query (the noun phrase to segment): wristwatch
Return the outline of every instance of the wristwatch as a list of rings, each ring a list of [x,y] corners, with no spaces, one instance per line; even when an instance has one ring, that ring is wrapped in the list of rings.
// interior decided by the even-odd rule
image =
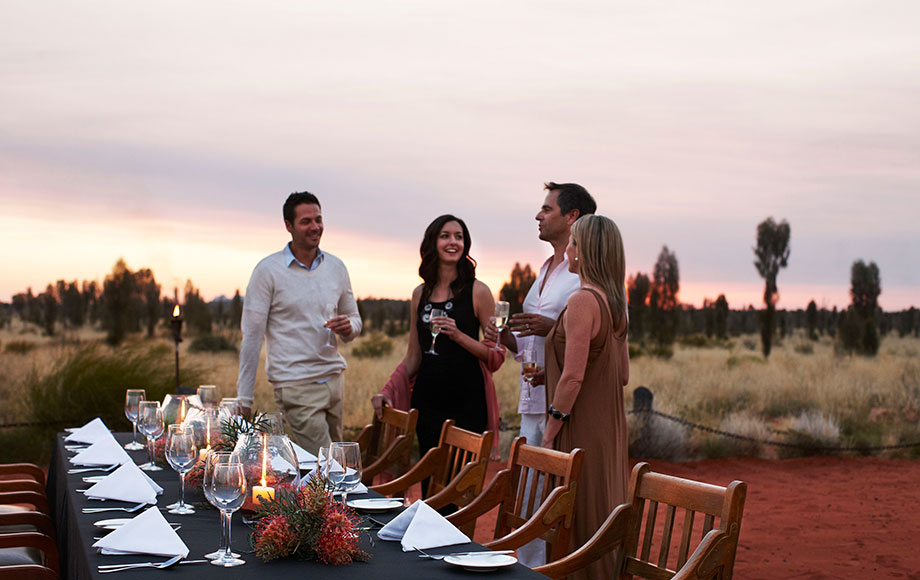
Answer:
[[[548,414],[553,418],[565,422],[569,420],[570,417],[570,413],[563,413],[557,409],[551,404],[549,405]]]

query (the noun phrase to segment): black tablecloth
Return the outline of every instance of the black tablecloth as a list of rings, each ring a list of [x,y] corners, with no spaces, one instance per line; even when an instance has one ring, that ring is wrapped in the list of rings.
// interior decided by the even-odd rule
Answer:
[[[234,568],[221,568],[207,564],[175,566],[167,571],[155,570],[134,570],[121,573],[101,575],[97,570],[98,565],[126,562],[161,561],[167,558],[141,555],[127,556],[101,556],[92,547],[93,537],[102,535],[103,531],[93,525],[98,520],[131,515],[122,512],[82,513],[83,507],[107,505],[130,505],[117,502],[101,502],[87,499],[76,491],[92,485],[83,482],[82,477],[101,473],[67,474],[68,469],[73,467],[67,459],[73,454],[64,449],[62,433],[57,438],[48,474],[48,494],[56,521],[61,559],[61,577],[82,580],[92,578],[115,580],[127,576],[142,578],[165,574],[171,579],[195,578],[201,579],[271,578],[275,580],[309,577],[315,579],[344,580],[380,580],[414,578],[448,579],[453,578],[492,576],[504,579],[546,578],[519,564],[487,573],[467,571],[443,562],[419,558],[416,553],[403,553],[398,542],[386,542],[376,538],[376,530],[362,533],[361,545],[372,557],[368,563],[357,562],[347,566],[329,566],[319,563],[288,559],[263,563],[251,550],[249,539],[251,529],[243,523],[240,512],[234,514],[232,520],[232,549],[241,554],[247,564]],[[216,550],[219,543],[219,515],[216,509],[201,508],[195,514],[182,516],[163,512],[168,521],[182,523],[178,534],[191,551],[187,559],[201,559],[202,555]],[[167,468],[159,472],[148,473],[164,490],[157,504],[163,506],[177,500],[179,491],[179,478],[177,473]],[[429,551],[434,554],[477,549],[477,544],[470,543]],[[388,512],[371,516],[381,522],[390,521],[398,512]],[[146,452],[128,452],[138,465],[146,460]],[[115,436],[123,445],[131,438],[130,433],[120,433]]]

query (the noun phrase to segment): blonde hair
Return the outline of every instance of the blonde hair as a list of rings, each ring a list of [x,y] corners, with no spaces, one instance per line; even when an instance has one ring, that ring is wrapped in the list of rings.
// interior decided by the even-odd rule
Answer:
[[[583,282],[588,282],[601,288],[606,295],[615,329],[619,329],[626,316],[625,273],[625,252],[621,235],[617,225],[609,218],[598,215],[585,215],[576,220],[571,229],[571,234],[578,253],[579,275]]]

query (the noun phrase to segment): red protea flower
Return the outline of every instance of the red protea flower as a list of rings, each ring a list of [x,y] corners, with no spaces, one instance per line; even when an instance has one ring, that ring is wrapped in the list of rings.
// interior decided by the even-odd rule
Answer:
[[[298,543],[298,539],[287,518],[283,514],[263,519],[256,531],[254,545],[255,553],[264,561],[269,561],[273,559],[286,557],[292,554]]]
[[[358,535],[356,530],[357,518],[342,504],[331,502],[323,515],[324,524],[321,532],[316,540],[315,550],[320,561],[327,564],[338,565],[350,564],[354,560],[365,561],[370,557],[358,547]]]

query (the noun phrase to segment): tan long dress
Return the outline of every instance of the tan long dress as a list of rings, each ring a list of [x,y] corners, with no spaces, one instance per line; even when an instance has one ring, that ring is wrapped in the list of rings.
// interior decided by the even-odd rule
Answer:
[[[576,549],[590,539],[613,509],[626,501],[628,486],[628,437],[623,394],[624,374],[623,361],[627,359],[626,327],[625,318],[618,332],[614,332],[611,316],[604,300],[596,291],[589,289],[599,303],[601,314],[601,327],[596,337],[592,338],[582,385],[571,411],[570,420],[564,424],[554,442],[554,449],[568,452],[577,447],[586,450],[580,482],[577,490],[571,549]],[[547,401],[552,402],[565,361],[565,335],[564,322],[566,314],[564,309],[546,340],[546,357]],[[609,555],[569,578],[588,579],[605,579],[615,577],[615,556]]]

